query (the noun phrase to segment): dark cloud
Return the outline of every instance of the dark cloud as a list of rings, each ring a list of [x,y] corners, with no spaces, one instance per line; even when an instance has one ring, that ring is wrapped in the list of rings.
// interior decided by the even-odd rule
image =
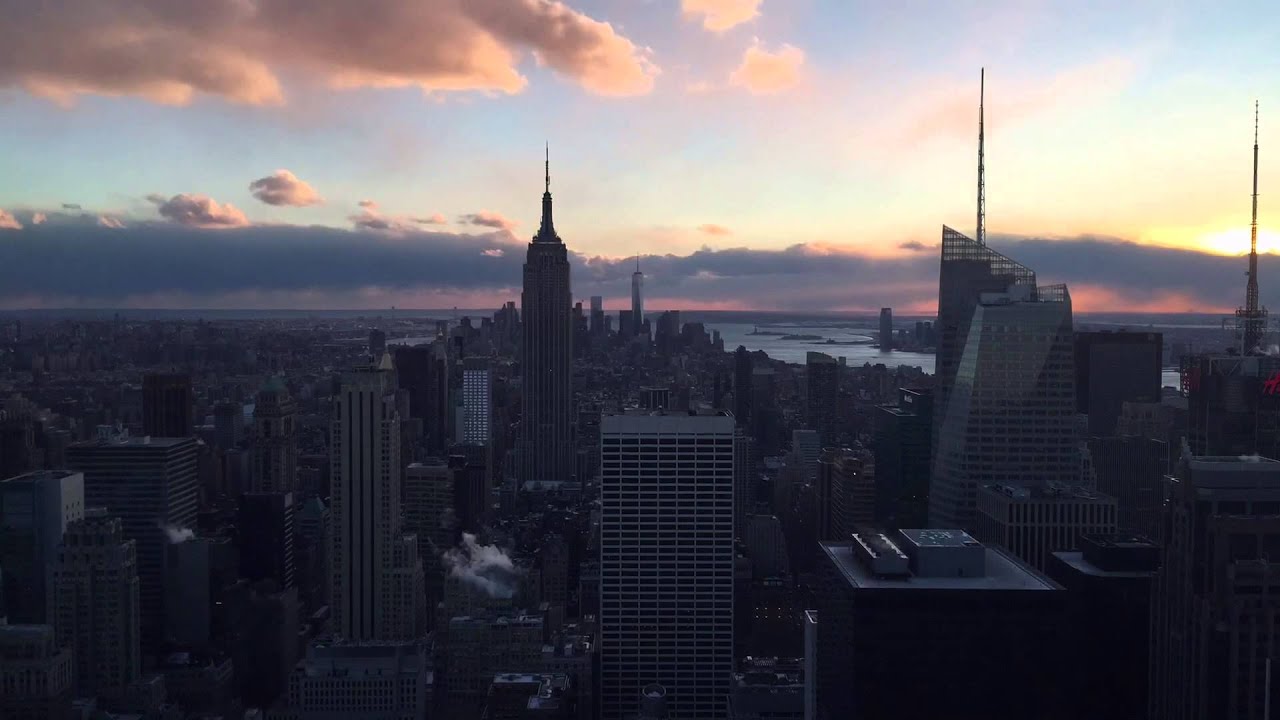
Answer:
[[[61,207],[65,210],[81,210],[82,208],[80,204],[70,203],[63,203]]]
[[[252,181],[248,187],[255,198],[268,205],[300,207],[319,204],[323,202],[318,192],[309,184],[287,170],[281,169],[268,176]]]
[[[239,209],[228,203],[223,205],[205,195],[182,193],[167,199],[157,194],[148,195],[147,199],[157,206],[158,213],[164,218],[181,225],[208,228],[245,226],[250,223]]]
[[[361,227],[353,230],[291,226],[243,226],[212,232],[173,223],[133,223],[126,229],[60,224],[52,214],[48,223],[7,232],[0,241],[0,305],[30,304],[33,297],[69,305],[108,306],[125,298],[182,295],[203,306],[217,306],[218,298],[238,293],[318,293],[336,298],[354,297],[362,289],[375,288],[391,293],[457,291],[503,298],[518,296],[525,247],[505,231],[465,234],[416,230],[397,232]],[[891,258],[825,251],[798,244],[781,250],[702,249],[686,255],[645,255],[644,264],[650,297],[705,304],[727,303],[763,309],[792,310],[874,309],[884,306],[927,310],[936,299],[938,262],[936,253],[914,252]],[[1242,299],[1244,259],[1139,245],[1102,237],[1053,239],[991,236],[990,246],[1037,270],[1040,282],[1067,282],[1078,304],[1091,293],[1101,292],[1113,306],[1089,308],[1123,311],[1160,303],[1183,303],[1169,310],[1231,308]],[[633,264],[631,258],[604,258],[572,253],[574,294],[625,297]],[[1280,307],[1280,257],[1266,254],[1259,260],[1265,302]]]
[[[901,249],[919,252],[932,250],[936,248],[936,246],[926,244],[917,240],[912,240],[899,243],[898,248]]]
[[[507,230],[509,231],[515,227],[516,223],[497,213],[482,210],[477,213],[465,214],[459,217],[458,222],[462,224],[486,227]]]

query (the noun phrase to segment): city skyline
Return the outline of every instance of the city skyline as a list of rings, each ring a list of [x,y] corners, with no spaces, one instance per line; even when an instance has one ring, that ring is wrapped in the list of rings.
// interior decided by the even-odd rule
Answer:
[[[536,228],[536,151],[548,140],[556,157],[562,224],[571,231],[578,293],[604,295],[609,309],[624,308],[632,256],[642,254],[650,306],[698,309],[933,311],[932,284],[940,223],[971,233],[977,126],[977,70],[985,65],[989,243],[1056,273],[1045,280],[1070,283],[1078,310],[1225,311],[1238,305],[1239,254],[1247,248],[1251,103],[1262,105],[1259,232],[1263,302],[1280,298],[1265,278],[1280,275],[1279,201],[1266,192],[1280,183],[1280,165],[1268,162],[1268,111],[1280,98],[1264,80],[1276,61],[1264,53],[1280,27],[1262,14],[1243,36],[1189,5],[1108,9],[1106,28],[1095,27],[1103,6],[1078,8],[1005,4],[977,13],[948,8],[916,21],[911,11],[816,1],[786,4],[757,0],[670,0],[633,8],[618,2],[516,3],[506,25],[478,5],[377,3],[363,23],[336,4],[329,19],[290,26],[289,43],[268,48],[288,15],[276,1],[234,6],[217,22],[212,8],[196,30],[126,0],[111,0],[118,13],[99,13],[107,35],[125,35],[145,21],[149,38],[130,59],[92,38],[93,20],[17,12],[8,31],[80,45],[72,57],[0,60],[0,143],[12,169],[0,183],[0,307],[348,308],[494,306],[515,297],[519,250]],[[358,58],[382,24],[412,30],[429,22],[456,29],[456,41],[425,39],[415,50]],[[1002,39],[987,50],[915,50],[928,37],[978,34]],[[340,32],[346,19],[351,53],[320,47]]]

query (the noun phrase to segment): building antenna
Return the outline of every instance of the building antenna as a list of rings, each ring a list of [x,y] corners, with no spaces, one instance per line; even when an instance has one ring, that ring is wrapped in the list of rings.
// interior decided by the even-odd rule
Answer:
[[[545,147],[545,192],[549,193],[550,191],[549,155],[549,140]]]
[[[1245,306],[1237,311],[1238,323],[1243,332],[1241,354],[1249,354],[1259,352],[1267,323],[1268,310],[1260,305],[1258,281],[1257,232],[1259,146],[1258,141],[1259,115],[1259,104],[1255,99],[1255,140],[1253,148],[1253,162],[1251,224],[1250,228],[1251,240]]]
[[[985,89],[985,67],[980,72],[979,134],[978,157],[977,202],[976,240],[979,245],[985,245],[985,182],[984,159],[984,114],[983,110]]]

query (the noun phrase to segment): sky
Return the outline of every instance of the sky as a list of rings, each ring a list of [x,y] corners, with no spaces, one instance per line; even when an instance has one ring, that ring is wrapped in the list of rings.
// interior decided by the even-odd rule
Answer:
[[[932,312],[936,306],[939,237],[944,224],[972,234],[975,218],[979,70],[984,67],[988,244],[1037,270],[1041,282],[1068,282],[1077,311],[1224,311],[1242,302],[1249,224],[1254,102],[1261,104],[1259,230],[1262,300],[1280,308],[1280,190],[1280,126],[1280,17],[1263,2],[863,2],[852,0],[305,0],[0,0],[0,307],[333,308],[494,307],[519,297],[520,263],[539,220],[544,148],[549,145],[557,230],[573,254],[574,296],[604,295],[607,308],[626,308],[634,256],[641,255],[650,308]]]

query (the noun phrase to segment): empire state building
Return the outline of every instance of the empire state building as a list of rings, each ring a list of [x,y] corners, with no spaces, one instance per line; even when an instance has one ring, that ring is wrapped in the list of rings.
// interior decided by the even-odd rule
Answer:
[[[523,272],[522,315],[523,336],[522,341],[523,409],[521,426],[522,482],[561,482],[570,480],[573,472],[571,363],[572,359],[572,300],[567,250],[553,226],[548,157],[546,168],[546,188],[543,196],[541,226],[528,247]]]

